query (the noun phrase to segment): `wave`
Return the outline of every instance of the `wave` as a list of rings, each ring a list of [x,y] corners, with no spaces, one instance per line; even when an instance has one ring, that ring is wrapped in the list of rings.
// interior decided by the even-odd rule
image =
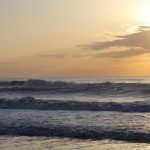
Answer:
[[[125,129],[104,129],[101,127],[90,126],[90,127],[81,126],[65,125],[66,126],[60,125],[49,125],[48,127],[38,126],[22,126],[24,125],[18,126],[8,126],[4,124],[0,124],[0,135],[12,135],[31,136],[40,136],[59,137],[67,137],[71,138],[88,139],[96,139],[94,140],[103,139],[109,139],[126,141],[131,142],[139,142],[150,143],[150,133],[134,131],[124,128]]]
[[[0,84],[0,92],[5,91],[18,91],[23,92],[21,91],[33,92],[46,91],[50,93],[80,93],[99,94],[108,94],[106,93],[115,94],[129,94],[127,93],[134,94],[150,94],[150,84],[142,83],[113,83],[109,82],[101,83],[79,83],[69,82],[59,81],[51,82],[53,81],[35,80],[28,80],[26,81],[1,81]]]
[[[65,110],[84,111],[110,111],[129,112],[150,112],[150,102],[148,101],[144,101],[128,102],[124,102],[120,103],[116,102],[88,102],[74,101],[70,101],[52,100],[45,100],[37,99],[30,97],[22,97],[24,98],[16,99],[0,99],[0,109],[20,109],[47,110]]]

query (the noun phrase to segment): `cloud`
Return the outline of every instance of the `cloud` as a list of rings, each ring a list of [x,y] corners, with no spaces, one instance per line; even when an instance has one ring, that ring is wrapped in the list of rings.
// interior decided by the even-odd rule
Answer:
[[[96,50],[103,50],[107,48],[114,47],[139,47],[141,48],[150,50],[150,30],[142,30],[142,31],[135,33],[124,35],[120,35],[116,36],[118,39],[119,37],[119,39],[111,41],[101,42],[97,42],[90,44],[82,45],[82,47],[91,48],[89,49]]]
[[[3,66],[8,65],[18,65],[18,63],[16,62],[0,62],[0,65],[5,65]]]
[[[42,55],[37,55],[37,57],[46,58],[53,58],[51,57],[56,58],[62,58],[66,56],[62,54],[46,54],[48,55],[44,54]]]
[[[123,57],[133,56],[140,55],[144,53],[150,53],[150,26],[139,26],[138,30],[136,32],[129,34],[123,35],[119,35],[115,36],[117,39],[111,41],[99,42],[95,42],[93,43],[80,45],[80,47],[87,48],[93,50],[104,50],[105,52],[101,54],[97,55],[100,57],[109,57],[109,56],[114,58]],[[111,47],[126,47],[127,49],[123,51],[120,51],[106,52],[109,48],[113,48]]]
[[[141,31],[146,30],[150,30],[150,26],[139,26],[138,30]]]
[[[148,52],[140,48],[133,48],[129,49],[120,51],[115,51],[107,52],[93,55],[96,57],[94,58],[106,58],[104,57],[111,58],[124,58],[128,57],[137,56]]]

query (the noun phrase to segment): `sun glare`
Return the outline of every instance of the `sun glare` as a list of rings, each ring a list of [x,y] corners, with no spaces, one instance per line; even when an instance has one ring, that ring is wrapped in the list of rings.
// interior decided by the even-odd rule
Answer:
[[[147,24],[150,24],[150,3],[146,3],[148,4],[145,4],[143,9],[142,9],[140,13],[140,17],[141,21]]]

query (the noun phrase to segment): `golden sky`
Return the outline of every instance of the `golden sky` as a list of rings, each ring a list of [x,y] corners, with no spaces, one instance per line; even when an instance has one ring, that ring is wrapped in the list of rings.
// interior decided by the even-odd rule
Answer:
[[[98,77],[131,76],[150,76],[150,13],[150,0],[0,0],[0,78],[21,77],[84,77]]]

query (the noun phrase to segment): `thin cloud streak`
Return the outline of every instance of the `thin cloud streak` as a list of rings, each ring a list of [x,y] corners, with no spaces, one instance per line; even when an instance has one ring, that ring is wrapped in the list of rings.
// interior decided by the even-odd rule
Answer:
[[[0,62],[0,65],[5,65],[3,66],[8,65],[18,65],[18,63],[16,62]]]
[[[95,58],[123,58],[136,56],[141,55],[145,53],[146,53],[148,52],[144,50],[139,48],[134,48],[136,49],[132,48],[134,49],[129,49],[121,51],[115,51],[102,53],[94,55]]]
[[[57,54],[46,54],[48,55],[44,54],[42,55],[37,55],[37,57],[44,58],[61,58],[65,57],[65,55]]]

